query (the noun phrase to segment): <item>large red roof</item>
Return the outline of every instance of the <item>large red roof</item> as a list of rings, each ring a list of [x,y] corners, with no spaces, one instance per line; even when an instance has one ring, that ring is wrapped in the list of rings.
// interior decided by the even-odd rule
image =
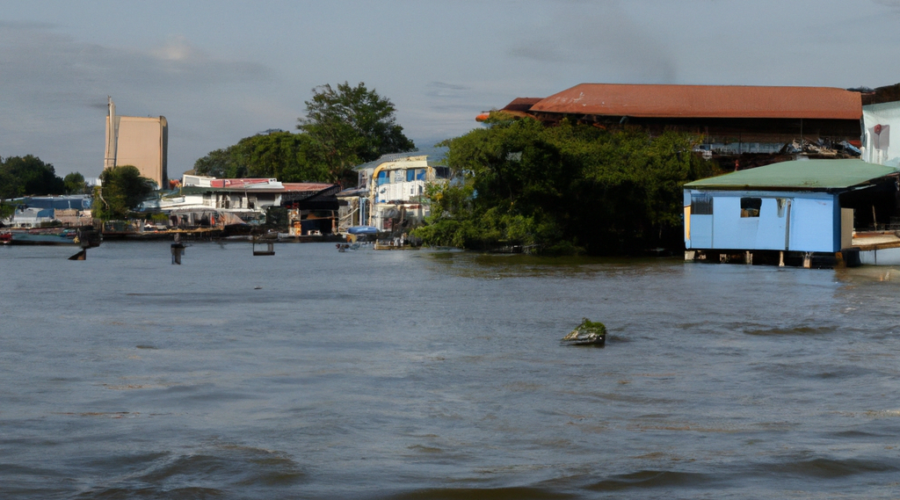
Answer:
[[[862,115],[861,93],[836,88],[814,87],[711,86],[699,85],[585,84],[581,84],[541,100],[530,108],[531,113],[589,114],[594,115],[669,118],[728,118],[835,119],[858,120]]]
[[[526,112],[530,110],[532,106],[543,100],[543,98],[529,98],[517,97],[503,108],[502,107],[502,111],[513,111]]]

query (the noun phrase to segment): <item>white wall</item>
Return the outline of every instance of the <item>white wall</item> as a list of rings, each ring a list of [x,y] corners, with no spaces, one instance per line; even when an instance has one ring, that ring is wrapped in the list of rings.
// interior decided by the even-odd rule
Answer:
[[[863,113],[864,153],[862,159],[867,162],[880,164],[893,167],[900,167],[900,102],[889,102],[864,106]],[[880,133],[876,133],[876,126],[880,126]]]

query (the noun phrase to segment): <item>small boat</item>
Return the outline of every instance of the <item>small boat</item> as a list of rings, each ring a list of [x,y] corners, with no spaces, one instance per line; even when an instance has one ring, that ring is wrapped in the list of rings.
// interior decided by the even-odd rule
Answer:
[[[78,231],[71,229],[60,229],[34,229],[23,231],[11,231],[9,239],[7,244],[14,245],[78,245],[80,241],[77,237]]]
[[[67,246],[98,247],[102,241],[100,233],[89,228],[69,229],[56,228],[21,230],[15,230],[9,231],[0,236],[0,243],[15,246]]]
[[[361,247],[360,243],[336,243],[336,247],[339,252],[345,252],[348,250],[357,250]]]

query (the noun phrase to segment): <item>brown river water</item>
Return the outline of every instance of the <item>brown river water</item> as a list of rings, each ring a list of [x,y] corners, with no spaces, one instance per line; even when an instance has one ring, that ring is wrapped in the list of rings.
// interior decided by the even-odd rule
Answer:
[[[65,261],[74,249],[54,247],[0,247],[0,499],[290,498],[423,499],[710,498],[897,498],[900,494],[900,272],[886,268],[822,270],[682,262],[677,259],[617,260],[488,256],[463,252],[357,250],[338,254],[333,244],[280,244],[273,257],[252,257],[249,243],[197,244],[188,248],[181,266],[171,266],[168,243],[105,243],[82,262]],[[585,317],[606,323],[611,335],[605,348],[560,346],[559,340]]]

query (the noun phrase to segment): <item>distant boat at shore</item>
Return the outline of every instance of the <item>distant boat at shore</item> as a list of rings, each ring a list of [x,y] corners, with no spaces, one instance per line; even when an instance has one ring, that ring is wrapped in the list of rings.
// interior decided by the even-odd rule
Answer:
[[[47,229],[11,230],[0,234],[0,243],[7,245],[75,246],[82,245],[81,230],[68,228],[49,228]],[[99,246],[99,238],[90,238],[93,240],[86,246]]]

